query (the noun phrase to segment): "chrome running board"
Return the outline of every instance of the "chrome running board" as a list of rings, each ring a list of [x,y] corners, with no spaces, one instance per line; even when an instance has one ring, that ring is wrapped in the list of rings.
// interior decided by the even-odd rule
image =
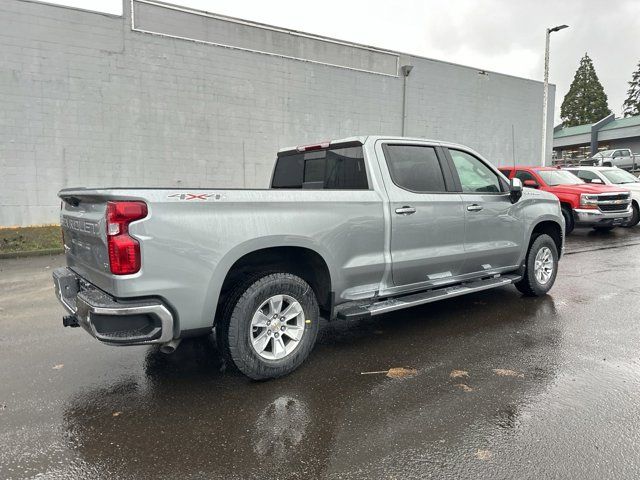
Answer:
[[[383,314],[394,311],[434,302],[436,301],[507,285],[512,284],[520,280],[521,276],[514,274],[508,274],[455,285],[387,299],[369,304],[345,304],[342,309],[340,305],[336,309],[336,316],[340,319],[356,320]]]

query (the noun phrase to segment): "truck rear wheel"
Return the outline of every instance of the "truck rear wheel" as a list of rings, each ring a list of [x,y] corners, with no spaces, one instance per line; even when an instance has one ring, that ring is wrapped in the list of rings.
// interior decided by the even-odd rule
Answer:
[[[541,234],[533,239],[528,250],[525,262],[525,271],[523,277],[520,281],[515,283],[516,288],[522,293],[527,296],[541,296],[547,293],[553,285],[556,279],[558,263],[558,254],[557,247],[553,239],[549,235]]]
[[[216,335],[218,346],[226,362],[236,367],[245,375],[256,380],[275,378],[288,374],[300,366],[308,356],[314,346],[318,331],[319,308],[313,289],[301,278],[289,273],[272,273],[257,277],[253,277],[243,284],[239,285],[229,296],[216,329]]]

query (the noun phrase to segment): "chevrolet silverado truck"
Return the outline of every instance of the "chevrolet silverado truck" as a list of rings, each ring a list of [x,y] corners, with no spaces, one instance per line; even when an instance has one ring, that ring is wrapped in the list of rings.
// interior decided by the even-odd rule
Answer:
[[[594,184],[613,185],[629,190],[631,195],[631,201],[632,215],[628,222],[622,226],[627,227],[633,227],[640,223],[640,179],[631,173],[622,169],[615,167],[594,167],[583,166],[579,167],[568,167],[564,169],[569,171],[577,176],[586,183]]]
[[[500,171],[509,178],[519,178],[526,187],[549,192],[557,196],[561,204],[562,214],[565,220],[565,234],[571,233],[575,227],[590,227],[600,231],[608,231],[617,226],[624,226],[631,221],[633,213],[630,193],[628,189],[615,186],[589,183],[585,182],[572,173],[557,168],[549,167],[516,166],[512,167],[499,167]]]
[[[110,345],[158,344],[165,353],[174,350],[182,338],[214,333],[225,363],[256,380],[286,375],[300,365],[311,352],[319,327],[319,318],[355,320],[511,284],[527,296],[544,295],[554,283],[563,246],[564,222],[558,200],[551,193],[523,188],[519,179],[508,180],[492,165],[475,151],[460,145],[419,139],[370,136],[351,138],[279,150],[269,189],[70,188],[60,191],[63,240],[68,266],[53,271],[56,295],[69,313],[63,319],[64,326],[81,326],[96,339]]]

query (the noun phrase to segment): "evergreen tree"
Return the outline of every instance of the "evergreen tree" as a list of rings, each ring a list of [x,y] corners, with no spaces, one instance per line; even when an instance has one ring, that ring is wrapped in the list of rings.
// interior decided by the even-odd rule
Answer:
[[[628,83],[630,87],[627,93],[627,98],[623,104],[623,113],[624,117],[640,115],[640,61],[637,66],[637,70],[632,75],[632,80]]]
[[[561,116],[564,126],[573,126],[594,123],[612,113],[608,106],[607,97],[595,71],[592,61],[586,52],[576,72],[572,83],[568,92],[565,97],[561,106]]]

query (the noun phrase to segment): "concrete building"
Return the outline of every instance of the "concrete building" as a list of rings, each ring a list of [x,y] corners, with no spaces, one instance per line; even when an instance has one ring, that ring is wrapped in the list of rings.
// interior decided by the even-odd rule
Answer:
[[[147,0],[125,0],[122,17],[22,0],[3,0],[0,9],[0,226],[58,223],[59,202],[55,193],[65,186],[119,186],[266,187],[278,147],[359,134],[402,134],[403,88],[406,83],[406,135],[457,141],[471,146],[499,164],[511,160],[514,150],[519,163],[538,163],[541,153],[542,86],[540,82],[203,12]],[[402,74],[404,64],[414,66],[407,79]],[[550,108],[548,124],[551,131],[554,110]],[[550,100],[553,105],[555,91],[552,86]],[[546,154],[551,157],[551,137]]]
[[[629,148],[635,153],[640,153],[640,116],[621,118],[616,119],[614,113],[595,123],[569,127],[558,126],[554,127],[553,143],[554,157],[558,159],[575,159],[588,158],[600,150],[604,150],[620,148]]]

